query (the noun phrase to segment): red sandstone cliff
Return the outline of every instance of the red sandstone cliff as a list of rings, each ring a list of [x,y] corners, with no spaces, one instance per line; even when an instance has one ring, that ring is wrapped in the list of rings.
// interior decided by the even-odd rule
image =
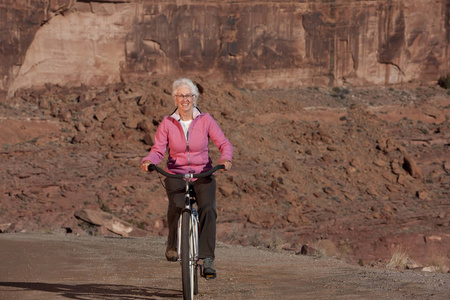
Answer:
[[[44,85],[48,83],[63,85],[103,85],[142,76],[147,77],[187,74],[200,74],[233,82],[239,86],[263,88],[347,84],[356,86],[394,84],[413,81],[434,81],[449,71],[450,5],[449,0],[371,1],[354,1],[348,0],[332,1],[210,1],[98,0],[94,1],[54,0],[24,1],[0,0],[0,92],[13,94],[18,88]]]

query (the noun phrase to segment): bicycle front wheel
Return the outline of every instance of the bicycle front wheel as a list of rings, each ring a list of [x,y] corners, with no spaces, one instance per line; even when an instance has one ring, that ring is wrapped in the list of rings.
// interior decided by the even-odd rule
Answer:
[[[182,276],[183,299],[193,299],[194,293],[194,276],[195,268],[194,253],[193,248],[194,246],[191,240],[192,235],[191,214],[189,211],[184,211],[182,214],[181,237],[181,254]]]

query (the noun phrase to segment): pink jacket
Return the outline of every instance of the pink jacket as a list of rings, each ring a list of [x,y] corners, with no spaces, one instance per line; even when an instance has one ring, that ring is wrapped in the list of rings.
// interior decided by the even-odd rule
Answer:
[[[148,155],[142,159],[142,162],[146,161],[150,161],[154,164],[159,164],[162,160],[168,146],[169,149],[169,155],[167,163],[167,171],[171,173],[181,174],[192,173],[199,173],[204,172],[212,168],[212,161],[209,155],[208,143],[210,138],[218,148],[221,154],[219,161],[226,160],[232,161],[233,151],[233,147],[211,115],[207,113],[201,113],[198,109],[194,109],[194,119],[189,128],[187,141],[181,125],[179,121],[180,118],[177,111],[171,115],[164,117],[156,132],[154,144],[151,149]]]

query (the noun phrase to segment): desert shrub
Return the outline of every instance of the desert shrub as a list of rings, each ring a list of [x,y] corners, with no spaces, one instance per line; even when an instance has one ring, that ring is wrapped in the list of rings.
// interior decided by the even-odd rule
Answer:
[[[330,96],[333,97],[343,99],[350,93],[350,90],[346,88],[334,87],[333,87],[330,92]]]
[[[260,246],[264,244],[262,235],[261,234],[259,230],[255,230],[251,229],[253,230],[249,230],[248,235],[248,239],[247,243],[244,243],[244,245],[249,245],[255,247],[256,247]]]
[[[112,211],[110,207],[101,200],[99,198],[97,201],[100,206],[100,209],[105,212],[108,213],[112,214]]]
[[[339,94],[341,90],[340,87],[333,87],[331,90],[332,93],[338,95]]]
[[[438,81],[438,85],[443,88],[446,89],[450,89],[450,73],[449,73],[445,76],[441,76]]]
[[[283,246],[284,244],[285,246],[286,242],[282,235],[280,233],[273,231],[270,232],[270,237],[269,241],[268,248],[277,251],[281,251]]]
[[[409,260],[409,257],[406,251],[401,249],[402,248],[397,248],[393,253],[390,260],[387,264],[386,267],[392,269],[405,269],[407,264]]]
[[[84,221],[80,221],[78,224],[79,227],[87,233],[92,236],[100,236],[101,234],[99,231],[100,226],[89,223]]]

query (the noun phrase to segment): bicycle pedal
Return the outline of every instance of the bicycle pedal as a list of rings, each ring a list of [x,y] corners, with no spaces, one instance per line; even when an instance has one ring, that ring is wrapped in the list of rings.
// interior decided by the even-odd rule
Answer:
[[[207,280],[214,279],[216,278],[216,274],[204,274],[204,278]]]

